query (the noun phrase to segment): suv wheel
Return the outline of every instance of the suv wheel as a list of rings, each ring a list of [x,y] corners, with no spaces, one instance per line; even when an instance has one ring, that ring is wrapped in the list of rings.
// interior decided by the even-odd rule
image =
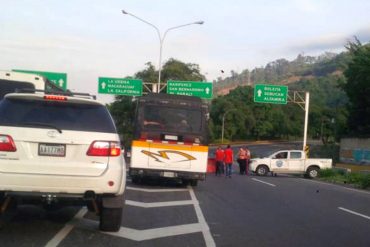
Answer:
[[[122,212],[123,212],[122,208],[109,208],[101,207],[100,220],[100,225],[99,227],[101,231],[110,231],[115,232],[119,231],[119,230],[121,226],[122,216]]]

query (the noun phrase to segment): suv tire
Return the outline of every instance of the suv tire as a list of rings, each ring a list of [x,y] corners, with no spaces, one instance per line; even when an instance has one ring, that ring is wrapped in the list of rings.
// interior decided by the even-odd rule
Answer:
[[[110,231],[115,232],[119,231],[120,227],[121,227],[122,217],[123,212],[122,208],[109,208],[101,207],[100,218],[100,222],[99,229],[102,231]]]

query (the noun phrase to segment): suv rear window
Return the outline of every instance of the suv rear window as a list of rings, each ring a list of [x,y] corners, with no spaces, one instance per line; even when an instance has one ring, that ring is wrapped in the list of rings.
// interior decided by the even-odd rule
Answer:
[[[46,124],[51,125],[63,130],[90,131],[95,132],[116,133],[115,125],[106,107],[102,105],[84,104],[71,103],[67,102],[30,100],[24,99],[4,99],[0,104],[0,125],[4,126],[31,127],[40,128],[40,125],[34,125],[33,127],[31,123]]]

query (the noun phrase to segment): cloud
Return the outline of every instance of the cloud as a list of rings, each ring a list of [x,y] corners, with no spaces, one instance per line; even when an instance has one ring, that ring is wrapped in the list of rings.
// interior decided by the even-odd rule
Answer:
[[[296,41],[295,45],[291,45],[285,48],[293,52],[321,52],[333,50],[337,50],[343,48],[348,41],[352,40],[355,35],[361,42],[366,43],[370,41],[370,27],[369,27],[358,30],[352,34],[333,33],[323,36],[318,37],[314,39],[300,41]]]
[[[303,12],[310,13],[314,13],[320,11],[321,8],[320,3],[312,0],[295,0],[294,3],[298,10],[302,11]]]
[[[355,33],[355,35],[362,43],[366,43],[370,42],[370,27],[362,29]]]

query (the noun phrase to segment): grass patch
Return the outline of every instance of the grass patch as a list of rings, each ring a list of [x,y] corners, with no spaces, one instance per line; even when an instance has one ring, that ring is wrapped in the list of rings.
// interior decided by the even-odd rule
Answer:
[[[335,183],[347,184],[351,184],[354,185],[359,188],[364,189],[370,188],[370,174],[354,173],[349,173],[344,170],[340,169],[334,169],[324,169],[319,171],[319,178],[324,181]]]

